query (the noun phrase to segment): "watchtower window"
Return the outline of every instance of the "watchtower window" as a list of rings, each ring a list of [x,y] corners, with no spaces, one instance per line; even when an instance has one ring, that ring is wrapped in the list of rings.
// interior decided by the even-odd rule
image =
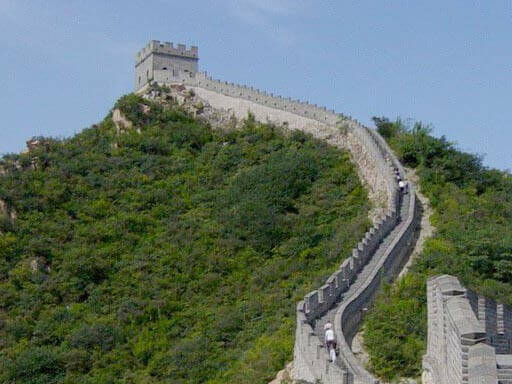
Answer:
[[[141,76],[139,76],[138,78],[138,82],[140,85],[141,81]]]
[[[147,78],[149,78],[149,70],[147,70],[146,75]]]
[[[163,67],[162,70],[167,70],[167,67]]]

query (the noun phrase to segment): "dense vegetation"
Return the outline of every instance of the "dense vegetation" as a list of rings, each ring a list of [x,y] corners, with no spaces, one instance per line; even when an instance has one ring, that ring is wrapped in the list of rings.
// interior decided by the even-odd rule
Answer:
[[[384,118],[374,118],[379,131],[384,136],[405,165],[415,169],[419,177],[423,193],[429,198],[434,211],[431,221],[437,229],[435,236],[427,241],[423,253],[416,261],[411,272],[401,281],[392,287],[386,287],[366,320],[364,341],[371,358],[370,365],[374,372],[389,381],[400,376],[416,376],[420,374],[422,356],[426,347],[427,326],[426,321],[426,279],[431,276],[444,273],[456,275],[465,286],[487,296],[512,304],[512,199],[512,179],[509,173],[489,169],[483,166],[480,157],[460,151],[443,137],[437,139],[431,135],[429,127],[418,122],[409,128],[399,120],[392,122]]]
[[[2,219],[0,227],[0,382],[22,384],[65,383],[170,383],[174,384],[221,383],[265,383],[292,358],[296,303],[304,294],[320,285],[362,236],[368,226],[368,201],[347,154],[301,133],[284,134],[275,126],[258,124],[249,118],[242,130],[213,130],[205,123],[194,119],[177,107],[165,108],[129,94],[116,104],[142,133],[134,129],[118,134],[109,115],[102,123],[66,140],[41,140],[42,145],[26,154],[5,156],[1,164],[10,171],[0,177],[0,197],[16,210],[19,218],[13,223]],[[151,107],[149,114],[140,106],[144,103]]]

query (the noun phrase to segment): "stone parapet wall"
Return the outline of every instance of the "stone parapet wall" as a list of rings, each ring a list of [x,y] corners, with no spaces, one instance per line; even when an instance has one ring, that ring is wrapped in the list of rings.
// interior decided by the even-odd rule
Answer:
[[[387,281],[396,276],[412,246],[412,240],[420,215],[412,185],[404,221],[400,214],[401,203],[393,168],[398,168],[405,175],[399,162],[382,138],[376,133],[351,118],[319,106],[266,93],[253,88],[215,80],[203,73],[187,73],[176,71],[162,71],[154,70],[154,80],[161,85],[178,83],[186,86],[201,99],[205,100],[215,109],[221,109],[229,112],[238,119],[246,118],[248,113],[253,114],[256,120],[281,124],[291,130],[298,129],[324,140],[333,145],[349,150],[360,175],[368,188],[371,200],[380,208],[373,216],[373,226],[353,250],[351,256],[344,261],[336,272],[330,276],[322,287],[310,293],[298,304],[293,378],[315,383],[318,379],[323,383],[376,383],[376,379],[366,371],[352,353],[349,344],[362,319],[365,307],[371,303],[382,281]],[[373,257],[381,242],[400,224],[400,228],[374,269],[365,281],[359,281],[357,293],[342,299],[341,304],[342,310],[338,312],[340,324],[335,324],[336,330],[342,353],[340,366],[329,363],[323,344],[314,332],[313,324],[328,311],[340,305],[340,298],[350,288],[363,268]]]
[[[373,384],[379,381],[368,372],[354,355],[350,347],[352,339],[357,332],[366,310],[372,303],[383,282],[390,282],[396,277],[404,264],[414,245],[415,232],[421,217],[414,190],[411,186],[409,204],[407,208],[408,214],[407,220],[400,224],[400,229],[394,237],[375,267],[358,288],[350,297],[345,297],[337,312],[334,325],[342,351],[341,355],[349,371],[353,376],[355,383]]]
[[[505,380],[512,379],[512,355],[510,355],[509,340],[510,329],[508,325],[511,320],[510,307],[486,298],[462,287],[457,278],[447,275],[442,275],[428,279],[427,286],[428,312],[428,337],[427,352],[423,359],[423,369],[436,379],[435,384],[456,384],[471,383],[496,384]]]
[[[306,102],[283,97],[255,89],[247,86],[216,80],[204,73],[191,73],[180,71],[154,70],[154,81],[161,85],[181,83],[191,88],[202,98],[208,101],[212,107],[229,111],[237,118],[242,119],[247,117],[248,112],[252,113],[256,119],[263,122],[267,121],[287,126],[291,130],[297,129],[311,134],[316,137],[325,140],[331,144],[349,150],[353,160],[357,166],[358,172],[369,190],[370,198],[377,208],[372,216],[374,219],[384,213],[384,209],[377,209],[387,207],[392,210],[396,208],[398,194],[395,181],[392,173],[391,164],[395,165],[389,151],[384,150],[378,136],[355,120],[327,108]],[[148,86],[142,88],[137,92],[144,92]]]
[[[386,216],[381,219],[366,233],[364,237],[352,251],[352,255],[343,261],[339,269],[335,272],[327,279],[325,284],[317,290],[310,292],[304,299],[304,313],[307,320],[311,322],[317,319],[327,312],[352,283],[360,271],[373,255],[381,240],[389,234],[396,224],[398,218],[396,214],[389,212]]]

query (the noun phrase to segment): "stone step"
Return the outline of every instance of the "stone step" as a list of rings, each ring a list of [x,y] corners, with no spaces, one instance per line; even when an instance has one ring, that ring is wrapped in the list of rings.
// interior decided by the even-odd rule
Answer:
[[[343,295],[345,297],[350,297],[367,279],[372,273],[381,259],[384,255],[386,250],[395,238],[401,228],[401,224],[406,222],[408,215],[409,195],[405,195],[405,197],[401,207],[401,221],[381,242],[371,258],[358,274],[353,282],[348,289]],[[314,329],[317,336],[321,342],[324,342],[324,325],[329,321],[333,322],[336,313],[339,306],[344,300],[339,300],[337,304],[332,308],[320,319],[316,320]]]

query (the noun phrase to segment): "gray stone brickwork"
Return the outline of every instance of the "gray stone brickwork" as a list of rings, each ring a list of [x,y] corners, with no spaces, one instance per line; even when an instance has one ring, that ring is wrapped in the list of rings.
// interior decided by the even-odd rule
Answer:
[[[428,279],[427,286],[428,312],[428,335],[427,352],[424,357],[423,362],[424,369],[433,379],[435,384],[448,384],[477,383],[487,384],[512,383],[512,358],[510,344],[510,334],[512,330],[510,323],[510,307],[478,295],[462,286],[456,277],[444,275]]]
[[[391,160],[389,152],[384,152],[379,148],[382,144],[373,132],[350,117],[340,114],[326,108],[305,102],[267,93],[251,87],[216,80],[204,73],[195,73],[180,71],[174,72],[154,70],[154,82],[162,85],[169,84],[183,84],[191,88],[215,108],[229,110],[235,117],[243,119],[247,117],[248,112],[252,113],[258,121],[269,121],[288,126],[290,130],[298,129],[309,133],[318,138],[324,139],[332,144],[349,150],[361,176],[369,190],[370,198],[379,207],[391,206],[397,198],[396,184],[390,168]],[[142,93],[146,91],[148,84],[136,91]],[[384,213],[381,209],[378,213]]]
[[[352,338],[358,329],[367,307],[371,304],[382,281],[389,281],[395,277],[414,245],[415,231],[421,216],[412,184],[408,195],[399,194],[392,168],[398,168],[401,174],[405,175],[404,170],[383,139],[376,133],[349,117],[316,105],[271,94],[249,87],[216,80],[203,73],[188,71],[171,71],[153,68],[151,81],[162,85],[181,84],[205,100],[214,108],[230,112],[236,118],[246,118],[249,112],[259,121],[281,124],[291,130],[297,129],[307,132],[332,144],[349,150],[361,176],[369,190],[370,197],[381,209],[374,215],[373,226],[335,273],[328,278],[323,286],[307,295],[297,306],[297,322],[292,379],[315,383],[319,380],[323,383],[374,383],[378,382],[357,360],[351,350]],[[328,319],[334,321],[335,330],[341,352],[338,364],[329,363],[323,340],[323,334],[316,329]],[[142,93],[147,85],[135,88]]]
[[[175,47],[173,43],[167,42],[162,43],[156,40],[152,40],[141,50],[136,54],[135,71],[135,85],[136,91],[146,85],[151,81],[156,80],[154,71],[158,71],[158,76],[161,77],[167,74],[176,74],[179,72],[190,73],[194,73],[198,71],[198,64],[199,56],[197,46],[192,46],[188,50],[184,44],[179,44]]]

